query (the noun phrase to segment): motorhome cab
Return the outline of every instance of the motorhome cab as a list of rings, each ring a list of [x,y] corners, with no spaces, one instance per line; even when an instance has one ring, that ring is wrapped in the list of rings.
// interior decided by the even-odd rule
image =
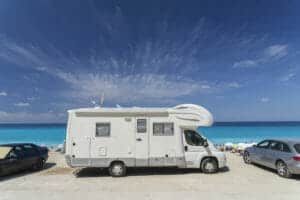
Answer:
[[[94,108],[70,110],[69,115],[66,139],[66,160],[69,166],[74,167],[92,167],[109,168],[110,175],[115,176],[125,176],[127,167],[167,167],[190,168],[199,168],[206,173],[213,173],[226,165],[226,158],[224,153],[217,150],[214,145],[198,132],[197,128],[203,126],[211,126],[214,121],[210,112],[201,106],[190,104],[185,104],[170,108]]]

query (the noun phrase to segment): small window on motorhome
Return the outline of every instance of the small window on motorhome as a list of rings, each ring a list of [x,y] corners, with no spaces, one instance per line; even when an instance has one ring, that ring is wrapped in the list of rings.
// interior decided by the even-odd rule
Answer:
[[[137,119],[137,132],[140,133],[146,133],[147,131],[147,123],[146,119]]]
[[[174,135],[174,124],[172,123],[153,123],[153,135],[156,136],[169,136]]]
[[[110,136],[110,123],[96,123],[96,137],[106,137]]]

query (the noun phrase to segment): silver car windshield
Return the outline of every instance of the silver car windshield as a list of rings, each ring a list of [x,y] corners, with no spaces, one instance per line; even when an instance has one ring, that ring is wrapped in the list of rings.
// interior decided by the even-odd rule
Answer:
[[[300,144],[295,144],[294,147],[296,151],[300,154]]]

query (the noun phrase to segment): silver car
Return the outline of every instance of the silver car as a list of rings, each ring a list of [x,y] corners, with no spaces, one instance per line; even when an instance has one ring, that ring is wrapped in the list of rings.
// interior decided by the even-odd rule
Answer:
[[[254,163],[258,164],[274,169],[276,169],[278,174],[283,177],[289,178],[294,174],[300,174],[300,140],[275,140],[271,139],[269,140],[265,140],[261,142],[254,146],[245,149],[243,157],[245,163],[249,164]]]

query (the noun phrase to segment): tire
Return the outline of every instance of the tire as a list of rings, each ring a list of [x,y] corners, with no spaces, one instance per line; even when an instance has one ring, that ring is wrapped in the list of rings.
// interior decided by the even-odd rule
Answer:
[[[214,158],[207,158],[203,159],[201,163],[200,168],[203,173],[211,174],[212,173],[216,173],[218,170],[218,164],[216,159]]]
[[[246,164],[251,164],[252,163],[251,160],[249,152],[245,151],[243,155],[243,159]]]
[[[282,161],[278,161],[276,164],[277,174],[282,177],[286,178],[290,178],[292,175],[289,170],[286,164]]]
[[[38,163],[33,164],[32,168],[34,172],[35,171],[38,171],[44,168],[44,167],[45,162],[44,159],[40,158],[37,162]]]
[[[125,165],[123,164],[125,163],[119,162],[113,162],[109,168],[109,174],[113,177],[122,177],[126,175],[127,170]]]

